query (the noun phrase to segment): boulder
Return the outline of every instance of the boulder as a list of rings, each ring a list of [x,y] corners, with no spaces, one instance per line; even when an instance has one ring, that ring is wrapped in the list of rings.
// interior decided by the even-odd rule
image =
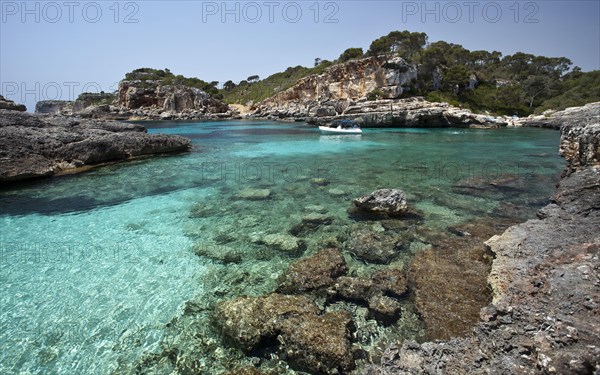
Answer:
[[[240,297],[217,304],[212,316],[215,324],[227,340],[247,353],[251,353],[257,350],[266,351],[272,354],[276,352],[297,370],[313,373],[346,373],[354,367],[350,340],[353,321],[347,312],[330,312],[320,315],[317,306],[305,296],[293,296],[274,293],[260,297]],[[278,343],[278,347],[271,347],[266,344]]]
[[[331,248],[319,251],[313,255],[296,261],[290,264],[286,270],[279,278],[279,286],[278,290],[285,293],[301,293],[321,290],[333,285],[337,277],[344,275],[347,271],[346,263],[338,249]]]
[[[398,216],[407,213],[409,209],[405,194],[401,190],[395,189],[379,189],[367,195],[357,198],[353,200],[353,206],[357,211],[362,212],[385,215]]]
[[[387,264],[397,257],[403,247],[402,240],[391,236],[375,232],[363,230],[360,230],[355,232],[351,233],[350,237],[346,244],[346,249],[357,258],[369,263],[383,264]]]
[[[348,373],[354,366],[350,340],[351,336],[352,321],[349,313],[342,311],[324,313],[323,315],[310,315],[298,316],[287,319],[283,322],[279,339],[281,350],[285,355],[287,360],[294,368],[311,373],[325,374]]]
[[[264,340],[270,339],[276,336],[282,328],[282,324],[288,319],[308,315],[316,315],[319,310],[315,304],[305,296],[293,296],[274,293],[260,297],[241,297],[217,304],[213,317],[214,322],[221,330],[225,337],[229,339],[233,344],[246,352],[252,351]]]

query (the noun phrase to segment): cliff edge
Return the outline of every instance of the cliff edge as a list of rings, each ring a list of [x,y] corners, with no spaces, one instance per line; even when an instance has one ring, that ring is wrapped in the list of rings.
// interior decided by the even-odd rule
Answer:
[[[68,118],[63,116],[41,116],[18,111],[0,109],[0,184],[16,181],[83,171],[105,163],[121,161],[148,155],[170,153],[184,152],[190,149],[192,141],[179,136],[156,134],[147,134],[145,126],[101,120]]]

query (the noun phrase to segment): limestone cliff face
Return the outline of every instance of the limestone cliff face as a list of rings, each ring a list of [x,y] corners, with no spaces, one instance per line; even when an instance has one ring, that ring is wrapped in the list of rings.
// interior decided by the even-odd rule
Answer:
[[[258,105],[258,114],[267,114],[275,112],[285,115],[281,117],[318,116],[330,116],[342,113],[352,102],[365,98],[370,91],[378,90],[382,92],[382,98],[397,98],[409,89],[417,77],[417,69],[400,58],[387,60],[379,58],[366,58],[332,66],[319,75],[311,75],[301,79],[292,87],[265,100]]]
[[[181,85],[162,85],[155,81],[121,81],[119,85],[118,100],[118,104],[123,107],[132,110],[143,108],[155,108],[160,111],[167,112],[178,113],[186,111],[198,111],[202,113],[224,113],[228,111],[228,106],[223,102],[213,98],[207,93],[197,88],[189,87]]]
[[[327,123],[337,118],[355,119],[361,127],[447,127],[492,126],[507,125],[503,120],[493,119],[489,116],[473,114],[469,111],[443,103],[432,103],[417,97],[400,99],[401,95],[411,90],[417,79],[417,68],[398,57],[389,60],[371,57],[335,65],[325,70],[323,74],[308,76],[298,81],[294,86],[271,97],[258,104],[255,111],[250,117],[260,117],[272,119],[302,121],[319,125]],[[367,95],[374,90],[380,91],[378,100],[368,100]]]
[[[297,101],[356,100],[365,96],[370,92],[377,89],[381,90],[386,98],[397,98],[409,88],[410,82],[417,79],[417,72],[416,68],[408,64],[402,58],[395,58],[388,61],[378,58],[366,58],[332,66],[320,75],[311,75],[300,80],[292,87],[266,100],[260,104],[267,106],[286,104],[291,101]]]

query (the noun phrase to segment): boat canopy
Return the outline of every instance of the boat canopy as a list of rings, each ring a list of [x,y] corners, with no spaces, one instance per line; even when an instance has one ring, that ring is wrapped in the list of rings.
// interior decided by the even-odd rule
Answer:
[[[353,120],[347,120],[343,119],[345,120],[335,120],[333,121],[331,126],[334,127],[338,127],[338,126],[344,129],[349,128],[356,128],[358,127],[355,121]]]

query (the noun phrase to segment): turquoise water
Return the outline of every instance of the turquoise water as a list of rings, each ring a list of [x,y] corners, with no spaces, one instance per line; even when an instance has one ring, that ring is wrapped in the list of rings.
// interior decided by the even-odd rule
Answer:
[[[200,123],[149,123],[150,132],[184,135],[194,140],[192,153],[137,161],[104,167],[84,174],[22,184],[0,192],[0,374],[88,373],[103,374],[128,372],[142,359],[164,350],[166,338],[176,336],[170,321],[185,314],[185,301],[194,300],[207,309],[217,300],[242,294],[259,295],[274,289],[277,275],[304,250],[286,246],[294,237],[287,233],[308,213],[317,212],[330,216],[332,223],[298,235],[309,254],[333,239],[342,244],[350,228],[375,224],[356,221],[347,216],[352,199],[378,188],[393,187],[406,191],[410,203],[423,213],[422,225],[433,233],[480,217],[511,216],[518,220],[533,217],[536,209],[547,202],[564,162],[557,155],[559,132],[535,129],[472,130],[456,129],[366,129],[362,136],[322,136],[314,129],[301,124],[279,124],[271,122],[232,121]],[[225,356],[212,353],[201,359],[209,369]],[[219,257],[232,252],[239,258],[234,264],[219,262]],[[427,235],[420,235],[414,243],[428,244]],[[268,242],[279,234],[287,244]],[[259,190],[268,197],[247,198]],[[199,247],[205,256],[196,256]]]

